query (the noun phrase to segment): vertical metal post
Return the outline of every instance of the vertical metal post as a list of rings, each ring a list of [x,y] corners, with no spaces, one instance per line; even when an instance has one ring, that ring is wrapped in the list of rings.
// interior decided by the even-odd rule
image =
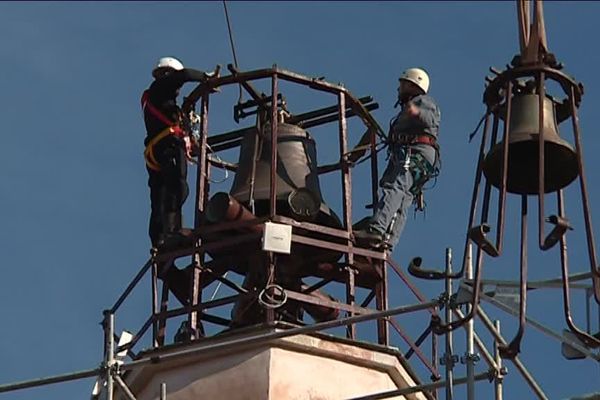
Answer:
[[[503,378],[501,374],[502,364],[502,358],[500,354],[499,348],[500,344],[496,339],[494,345],[494,356],[497,369],[497,375],[495,379],[495,400],[502,400],[503,394],[503,390],[502,386]],[[500,334],[500,320],[496,320],[494,323],[495,330]]]
[[[591,324],[591,300],[592,292],[590,289],[586,289],[585,293],[586,301],[586,331],[589,335],[590,334],[592,333]]]
[[[271,110],[270,125],[271,129],[270,136],[271,148],[270,171],[270,217],[273,218],[277,212],[276,206],[277,202],[277,179],[278,149],[278,134],[277,134],[279,118],[277,99],[278,93],[278,75],[276,69],[276,65],[273,65],[273,72],[271,84]],[[276,273],[276,257],[273,252],[269,252],[267,256],[268,262],[267,280],[266,285],[271,285],[276,281],[275,277]],[[270,308],[266,310],[266,322],[269,324],[275,321],[275,311]]]
[[[152,339],[153,347],[158,347],[159,345],[158,341],[159,331],[159,326],[157,316],[159,312],[158,287],[158,282],[157,278],[158,272],[158,263],[153,261],[152,268],[152,276],[151,278],[152,284]]]
[[[266,259],[267,259],[267,275],[266,286],[272,285],[275,281],[275,276],[276,262],[277,258],[274,252],[268,252]],[[275,310],[272,308],[267,308],[265,314],[267,324],[272,324],[275,320]]]
[[[108,310],[104,312],[105,348],[105,364],[107,368],[106,373],[107,391],[107,395],[106,400],[113,400],[114,396],[114,381],[112,373],[113,373],[114,355],[114,314]]]
[[[432,365],[434,370],[438,370],[438,335],[432,332],[431,336],[432,354]],[[436,381],[440,379],[439,371],[437,376],[433,373],[431,377],[432,381]],[[436,388],[432,393],[434,399],[438,399],[438,389]],[[438,306],[436,306],[433,315],[438,314],[439,310]]]
[[[196,182],[196,198],[194,222],[194,228],[199,229],[201,221],[201,216],[204,210],[207,199],[208,193],[207,189],[208,185],[208,173],[207,150],[209,97],[209,93],[205,93],[201,99],[201,108],[200,112],[201,120],[201,130],[200,151],[198,159]],[[203,255],[199,253],[195,253],[193,257],[193,265],[192,280],[190,286],[190,299],[189,303],[193,307],[201,302],[201,278],[200,269],[202,265]],[[201,324],[199,322],[198,311],[190,311],[188,318],[189,328],[195,333]],[[200,246],[200,239],[198,239],[197,246]]]
[[[270,217],[272,218],[276,215],[277,173],[277,160],[278,158],[277,153],[278,147],[277,142],[278,108],[277,104],[278,86],[278,77],[277,72],[274,72],[272,77],[271,108],[271,119],[270,123],[271,127],[271,151],[270,174]],[[272,67],[275,71],[275,66]]]
[[[509,81],[507,85],[506,94],[506,120],[504,121],[503,132],[503,145],[502,177],[500,189],[497,219],[497,233],[496,248],[498,253],[501,253],[503,244],[505,216],[509,163],[508,165],[509,155],[509,141],[510,121],[512,113],[512,100],[513,82]]]
[[[206,193],[207,155],[208,118],[209,100],[209,94],[207,93],[202,96],[200,104],[201,129],[200,134],[199,153],[197,166],[196,187],[196,203],[195,212],[194,227],[198,229],[201,219],[201,215],[204,210],[205,198],[208,193]]]
[[[371,175],[372,203],[375,208],[378,202],[378,185],[379,181],[378,168],[378,162],[376,144],[376,135],[374,129],[378,128],[373,128],[370,133],[370,140],[371,162]]]
[[[543,400],[549,400],[539,385],[535,380],[521,361],[518,356],[511,359],[511,361],[519,371],[526,382],[530,387],[535,394],[538,399]],[[501,346],[506,346],[506,341],[494,327],[493,323],[482,308],[478,306],[479,310],[478,314],[481,320],[490,333],[491,333]]]
[[[338,92],[339,140],[339,144],[340,158],[342,167],[341,170],[342,176],[343,216],[344,226],[349,235],[352,233],[352,205],[351,180],[350,169],[348,163],[343,162],[343,158],[347,151],[347,132],[346,109],[346,99],[344,91]],[[349,251],[345,256],[347,274],[346,293],[347,304],[354,305],[355,301],[355,272],[353,267],[354,263],[353,246],[352,242],[349,237],[347,243]],[[356,336],[356,328],[355,324],[349,324],[347,330],[347,337],[353,340]],[[353,312],[349,312],[348,316],[353,316]]]
[[[369,132],[370,136],[371,166],[371,179],[372,201],[374,208],[378,202],[378,167],[377,158],[376,139],[375,128],[371,128]],[[377,308],[380,310],[386,310],[388,307],[388,291],[387,293],[388,283],[387,264],[383,261],[380,262],[381,270],[381,281],[377,284],[376,297]],[[378,343],[387,346],[389,345],[389,325],[386,319],[380,319],[378,322]]]
[[[205,174],[204,179],[205,181],[204,186],[204,190],[205,194],[203,197],[203,202],[201,210],[205,211],[208,204],[210,191],[210,186],[212,170],[212,165],[210,161],[207,156],[205,168]]]
[[[347,163],[342,163],[341,173],[342,172],[343,217],[345,228],[350,234],[352,230],[352,220],[351,215],[352,211],[351,186],[351,182],[350,169]],[[344,92],[338,92],[338,99],[339,125],[339,143],[340,157],[343,157],[347,150],[347,132],[346,109],[346,100]],[[352,252],[348,255],[352,257]]]
[[[163,346],[165,341],[166,329],[166,325],[167,317],[159,317],[158,320],[158,328],[156,340],[157,346]],[[161,298],[159,311],[161,314],[166,312],[168,308],[169,287],[168,283],[164,280],[162,288]]]
[[[250,210],[254,215],[256,212],[255,205],[254,192],[255,194],[256,172],[257,162],[259,155],[259,145],[261,148],[264,141],[261,134],[264,126],[263,122],[264,118],[264,111],[261,109],[259,112],[258,125],[256,132],[254,133],[253,144],[253,153],[249,186],[249,206]]]
[[[378,165],[376,143],[376,127],[370,128],[369,135],[370,133],[371,171],[371,180],[372,200],[373,208],[378,204]],[[380,265],[382,273],[380,282],[377,286],[376,296],[377,308],[383,310],[388,309],[388,298],[387,287],[388,283],[387,274],[387,264],[383,260]],[[377,320],[378,326],[378,343],[389,346],[389,326],[386,319]]]
[[[474,369],[475,358],[474,349],[474,322],[471,318],[466,324],[466,352],[465,357],[467,376],[467,400],[475,400],[475,392]],[[465,276],[467,280],[473,280],[473,274],[472,249],[472,243],[468,243],[468,248],[465,272]],[[466,311],[468,315],[471,311],[471,304],[467,302]]]
[[[381,275],[380,282],[376,284],[376,305],[378,310],[387,310],[388,306],[388,298],[387,289],[388,277],[386,265],[384,261],[377,262],[381,268]],[[386,318],[377,319],[378,335],[378,343],[387,346],[389,345],[389,326]]]
[[[543,72],[539,72],[537,93],[539,97],[539,103],[538,107],[539,115],[538,128],[539,132],[538,147],[539,156],[538,165],[538,208],[539,244],[540,248],[543,249],[545,238],[545,216],[544,204],[545,182],[545,151],[544,128],[544,102],[546,94],[545,93],[545,76]]]
[[[453,372],[454,360],[452,344],[453,337],[453,333],[450,329],[446,335],[444,362],[446,369],[446,400],[453,400]],[[445,309],[445,321],[448,325],[452,323],[452,312],[450,302],[450,298],[452,294],[452,281],[450,277],[452,274],[452,252],[450,248],[446,248],[446,275],[445,290],[448,297],[448,302]]]
[[[160,400],[166,400],[167,398],[166,385],[167,384],[163,382],[160,386]]]

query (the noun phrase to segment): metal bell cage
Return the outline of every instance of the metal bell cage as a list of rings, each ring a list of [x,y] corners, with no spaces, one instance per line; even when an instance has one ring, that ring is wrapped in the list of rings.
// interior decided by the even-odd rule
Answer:
[[[227,331],[258,325],[287,328],[286,334],[300,330],[308,332],[346,326],[345,334],[350,340],[357,339],[356,323],[374,320],[378,344],[389,346],[391,328],[409,345],[407,356],[416,355],[433,376],[440,377],[437,365],[437,338],[432,334],[432,355],[428,358],[419,347],[431,331],[429,320],[439,312],[440,299],[429,300],[420,292],[386,250],[374,250],[353,244],[353,230],[360,229],[360,222],[352,224],[352,165],[349,161],[347,118],[357,116],[364,125],[370,138],[372,202],[378,201],[377,137],[385,135],[369,111],[379,107],[370,97],[356,98],[345,87],[278,68],[241,72],[229,64],[230,76],[215,75],[192,90],[184,102],[188,109],[195,108],[201,119],[196,179],[195,214],[193,236],[195,244],[153,253],[151,258],[142,268],[107,314],[113,316],[148,271],[152,271],[152,314],[127,345],[119,347],[120,351],[132,349],[151,327],[153,348],[164,346],[167,320],[187,315],[187,327],[202,329],[202,321],[222,326]],[[330,165],[300,165],[311,182],[296,188],[287,181],[284,162],[278,155],[287,146],[313,151],[310,135],[303,129],[337,121],[339,161]],[[234,107],[235,119],[256,113],[257,126],[209,136],[209,97],[226,85],[241,85],[252,99]],[[337,105],[299,114],[281,113],[280,81],[295,83],[316,91],[335,95]],[[168,309],[169,282],[159,282],[160,269],[178,258],[193,257],[190,277],[175,283],[178,287],[170,290],[189,293],[189,302],[176,309]],[[288,255],[261,250],[261,242],[265,221],[292,226],[292,252]],[[320,199],[318,175],[338,171],[341,177],[342,214],[340,219]],[[388,308],[388,271],[393,272],[417,300],[415,304],[394,308]],[[393,316],[421,310],[426,311],[424,331],[416,343]],[[210,172],[213,167],[237,171],[231,193],[217,192],[210,198]],[[202,290],[216,280],[233,290],[236,294],[202,301]],[[214,156],[215,152],[238,147],[245,147],[238,164],[227,163]],[[345,286],[345,300],[337,300],[319,290],[335,281]],[[271,92],[268,96],[258,92],[251,83],[270,78]],[[233,304],[232,319],[209,313],[213,309]],[[245,277],[242,286],[226,278],[226,271],[233,271]],[[314,319],[314,324],[301,321],[303,310]],[[318,281],[310,286],[301,282],[306,276]],[[357,288],[366,289],[365,296],[357,296]],[[260,150],[254,141],[265,143]],[[245,165],[246,171],[238,171],[239,165]]]
[[[591,274],[596,302],[600,302],[600,273],[597,262],[583,161],[581,137],[577,111],[583,94],[583,86],[561,71],[562,67],[551,53],[546,53],[541,61],[525,63],[517,55],[502,73],[492,68],[495,78],[486,78],[488,84],[484,94],[484,102],[487,107],[472,196],[462,269],[450,276],[440,271],[421,270],[418,263],[411,263],[411,270],[430,280],[463,277],[470,241],[477,245],[474,280],[467,282],[471,287],[470,312],[463,318],[445,325],[439,320],[434,321],[434,332],[441,334],[451,331],[477,316],[481,290],[484,253],[493,258],[502,255],[507,191],[521,196],[520,286],[519,315],[519,328],[513,340],[500,348],[503,358],[513,358],[519,353],[526,322],[527,268],[527,195],[538,196],[539,249],[546,251],[559,244],[563,285],[563,311],[569,329],[587,346],[595,348],[600,346],[600,340],[576,326],[571,315],[567,246],[565,233],[572,228],[566,216],[563,189],[579,177],[580,189]],[[486,235],[492,230],[489,224],[491,186],[499,190],[495,241]],[[572,122],[575,148],[559,136],[558,126],[568,120]],[[545,216],[545,195],[556,192],[557,215]],[[563,90],[564,99],[558,99],[546,93],[546,85],[554,81]],[[475,222],[477,213],[482,175],[485,180],[479,225]],[[486,156],[485,148],[489,133],[490,119],[492,124],[490,145]],[[547,235],[545,223],[554,224],[553,228]],[[498,140],[500,120],[503,126],[502,137]]]

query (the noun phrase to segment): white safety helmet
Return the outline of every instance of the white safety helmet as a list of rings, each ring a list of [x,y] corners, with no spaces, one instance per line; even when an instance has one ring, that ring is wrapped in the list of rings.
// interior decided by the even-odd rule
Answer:
[[[157,78],[157,73],[161,70],[169,68],[175,70],[180,70],[184,69],[183,63],[177,59],[173,57],[163,57],[159,59],[159,60],[156,66],[152,72],[153,77]]]
[[[423,90],[426,94],[428,91],[430,82],[428,74],[422,69],[418,68],[411,68],[404,71],[400,76],[399,80],[405,80],[413,83]]]

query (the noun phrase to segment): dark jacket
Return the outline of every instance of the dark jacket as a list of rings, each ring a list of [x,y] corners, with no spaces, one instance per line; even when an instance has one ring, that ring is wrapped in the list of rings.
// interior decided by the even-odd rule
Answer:
[[[145,99],[170,121],[176,125],[179,120],[181,111],[176,102],[179,91],[185,82],[201,82],[207,79],[207,75],[203,71],[187,68],[177,71],[173,71],[164,76],[157,78],[144,93],[143,101]],[[147,106],[144,109],[144,118],[147,134],[144,144],[146,144],[155,136],[164,130],[168,125],[163,121],[152,113]]]

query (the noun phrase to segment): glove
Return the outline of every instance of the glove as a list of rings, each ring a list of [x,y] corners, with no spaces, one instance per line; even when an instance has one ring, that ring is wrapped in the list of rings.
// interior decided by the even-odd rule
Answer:
[[[192,151],[193,149],[192,143],[191,139],[187,136],[184,137],[185,149],[186,156],[189,160],[193,159]]]

